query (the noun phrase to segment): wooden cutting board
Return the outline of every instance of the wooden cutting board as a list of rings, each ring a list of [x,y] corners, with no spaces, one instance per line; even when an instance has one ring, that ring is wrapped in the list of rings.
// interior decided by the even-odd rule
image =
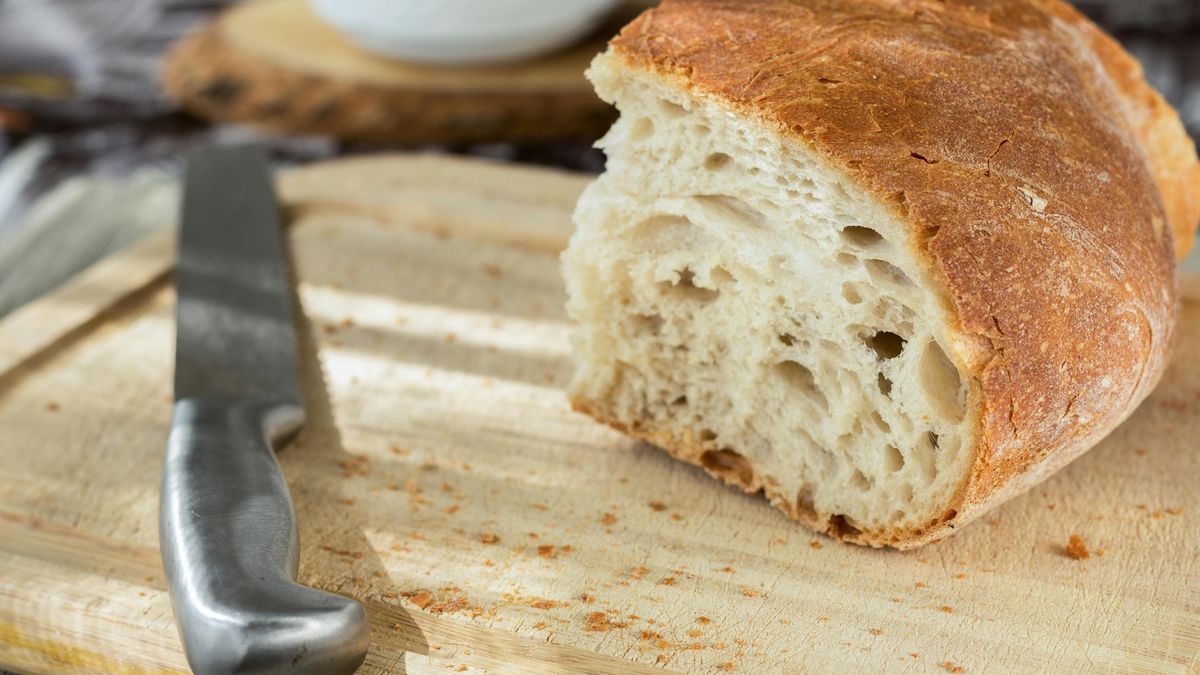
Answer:
[[[191,112],[215,120],[248,123],[292,133],[329,135],[347,140],[404,143],[448,143],[490,141],[526,141],[553,138],[597,139],[616,117],[611,107],[598,99],[583,72],[611,36],[646,3],[630,3],[609,23],[580,45],[538,59],[504,66],[471,68],[426,66],[378,57],[360,49],[314,15],[306,0],[261,0],[236,6],[175,47],[164,62],[163,81],[168,94]]]
[[[1176,361],[1153,396],[1107,441],[1037,488],[944,542],[909,553],[851,547],[809,534],[765,504],[570,411],[562,390],[572,370],[556,253],[570,234],[569,213],[584,177],[440,158],[395,156],[343,161],[290,171],[281,180],[303,313],[301,369],[310,420],[299,438],[279,454],[300,516],[302,581],[362,600],[372,617],[372,646],[363,672],[646,672],[653,668],[697,672],[999,672],[1058,671],[1196,672],[1200,639],[1200,303],[1186,301]],[[169,419],[173,327],[169,240],[155,240],[95,268],[78,281],[0,324],[0,666],[42,672],[158,672],[184,669],[157,554],[157,484]],[[1063,547],[1071,533],[1079,533],[1094,553],[1087,561],[1068,558]]]

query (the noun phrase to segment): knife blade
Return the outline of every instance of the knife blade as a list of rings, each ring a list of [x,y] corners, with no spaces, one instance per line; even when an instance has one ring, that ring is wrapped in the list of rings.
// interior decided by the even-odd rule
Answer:
[[[175,402],[161,487],[160,538],[164,566],[178,628],[189,664],[196,673],[351,673],[364,659],[370,635],[365,610],[352,600],[296,584],[299,544],[292,502],[273,450],[298,431],[304,419],[283,232],[265,153],[256,146],[203,150],[188,157],[177,266]]]

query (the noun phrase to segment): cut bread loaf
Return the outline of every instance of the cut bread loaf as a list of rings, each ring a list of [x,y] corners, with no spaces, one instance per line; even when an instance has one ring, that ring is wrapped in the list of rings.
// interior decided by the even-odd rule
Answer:
[[[608,169],[582,196],[564,266],[578,367],[570,391],[574,407],[748,491],[761,491],[785,513],[814,529],[854,543],[907,548],[936,539],[1049,475],[1109,433],[1151,391],[1166,364],[1176,307],[1175,253],[1187,251],[1200,211],[1200,166],[1175,113],[1143,82],[1135,61],[1066,4],[1055,1],[813,0],[809,2],[668,0],[627,26],[588,72],[600,95],[617,106],[622,116],[603,141]]]

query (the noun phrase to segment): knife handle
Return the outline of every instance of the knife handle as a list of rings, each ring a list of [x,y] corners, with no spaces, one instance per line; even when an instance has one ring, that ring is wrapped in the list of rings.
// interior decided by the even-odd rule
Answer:
[[[161,486],[160,535],[163,560],[177,623],[190,667],[197,673],[352,673],[365,658],[370,630],[365,610],[351,599],[302,586],[295,581],[298,565],[298,534],[290,495],[271,445],[297,432],[304,416],[301,407],[292,405],[196,398],[176,401]]]

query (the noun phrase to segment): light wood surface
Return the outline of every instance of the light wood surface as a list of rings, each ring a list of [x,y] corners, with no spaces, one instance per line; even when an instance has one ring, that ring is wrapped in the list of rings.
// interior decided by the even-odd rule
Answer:
[[[592,140],[600,136],[616,116],[595,94],[583,74],[591,59],[604,48],[607,38],[637,11],[629,5],[588,40],[567,50],[526,62],[494,67],[442,67],[418,65],[376,56],[359,49],[313,14],[306,0],[261,0],[232,7],[211,24],[175,47],[165,62],[163,80],[169,95],[195,113],[218,120],[251,123],[288,132],[322,134],[352,140],[412,143],[529,140],[570,137]]]
[[[638,672],[651,670],[764,672],[1195,672],[1200,666],[1200,449],[1200,303],[1186,301],[1177,357],[1157,392],[1109,439],[1042,485],[946,541],[909,553],[860,549],[810,535],[764,504],[570,411],[561,390],[572,369],[556,251],[570,234],[569,209],[585,179],[564,174],[434,158],[383,157],[319,165],[285,174],[280,187],[292,221],[291,241],[302,306],[302,375],[310,420],[300,438],[280,453],[301,523],[303,581],[362,600],[372,617],[372,648],[363,672]],[[59,336],[0,376],[0,665],[30,672],[163,672],[183,669],[157,555],[157,487],[170,410],[173,289],[134,254],[124,291],[69,289],[32,307],[40,313],[76,302],[91,309],[54,325]],[[1063,552],[1071,533],[1080,534],[1093,554],[1085,561]],[[25,334],[0,321],[0,353],[11,353],[4,341]]]

